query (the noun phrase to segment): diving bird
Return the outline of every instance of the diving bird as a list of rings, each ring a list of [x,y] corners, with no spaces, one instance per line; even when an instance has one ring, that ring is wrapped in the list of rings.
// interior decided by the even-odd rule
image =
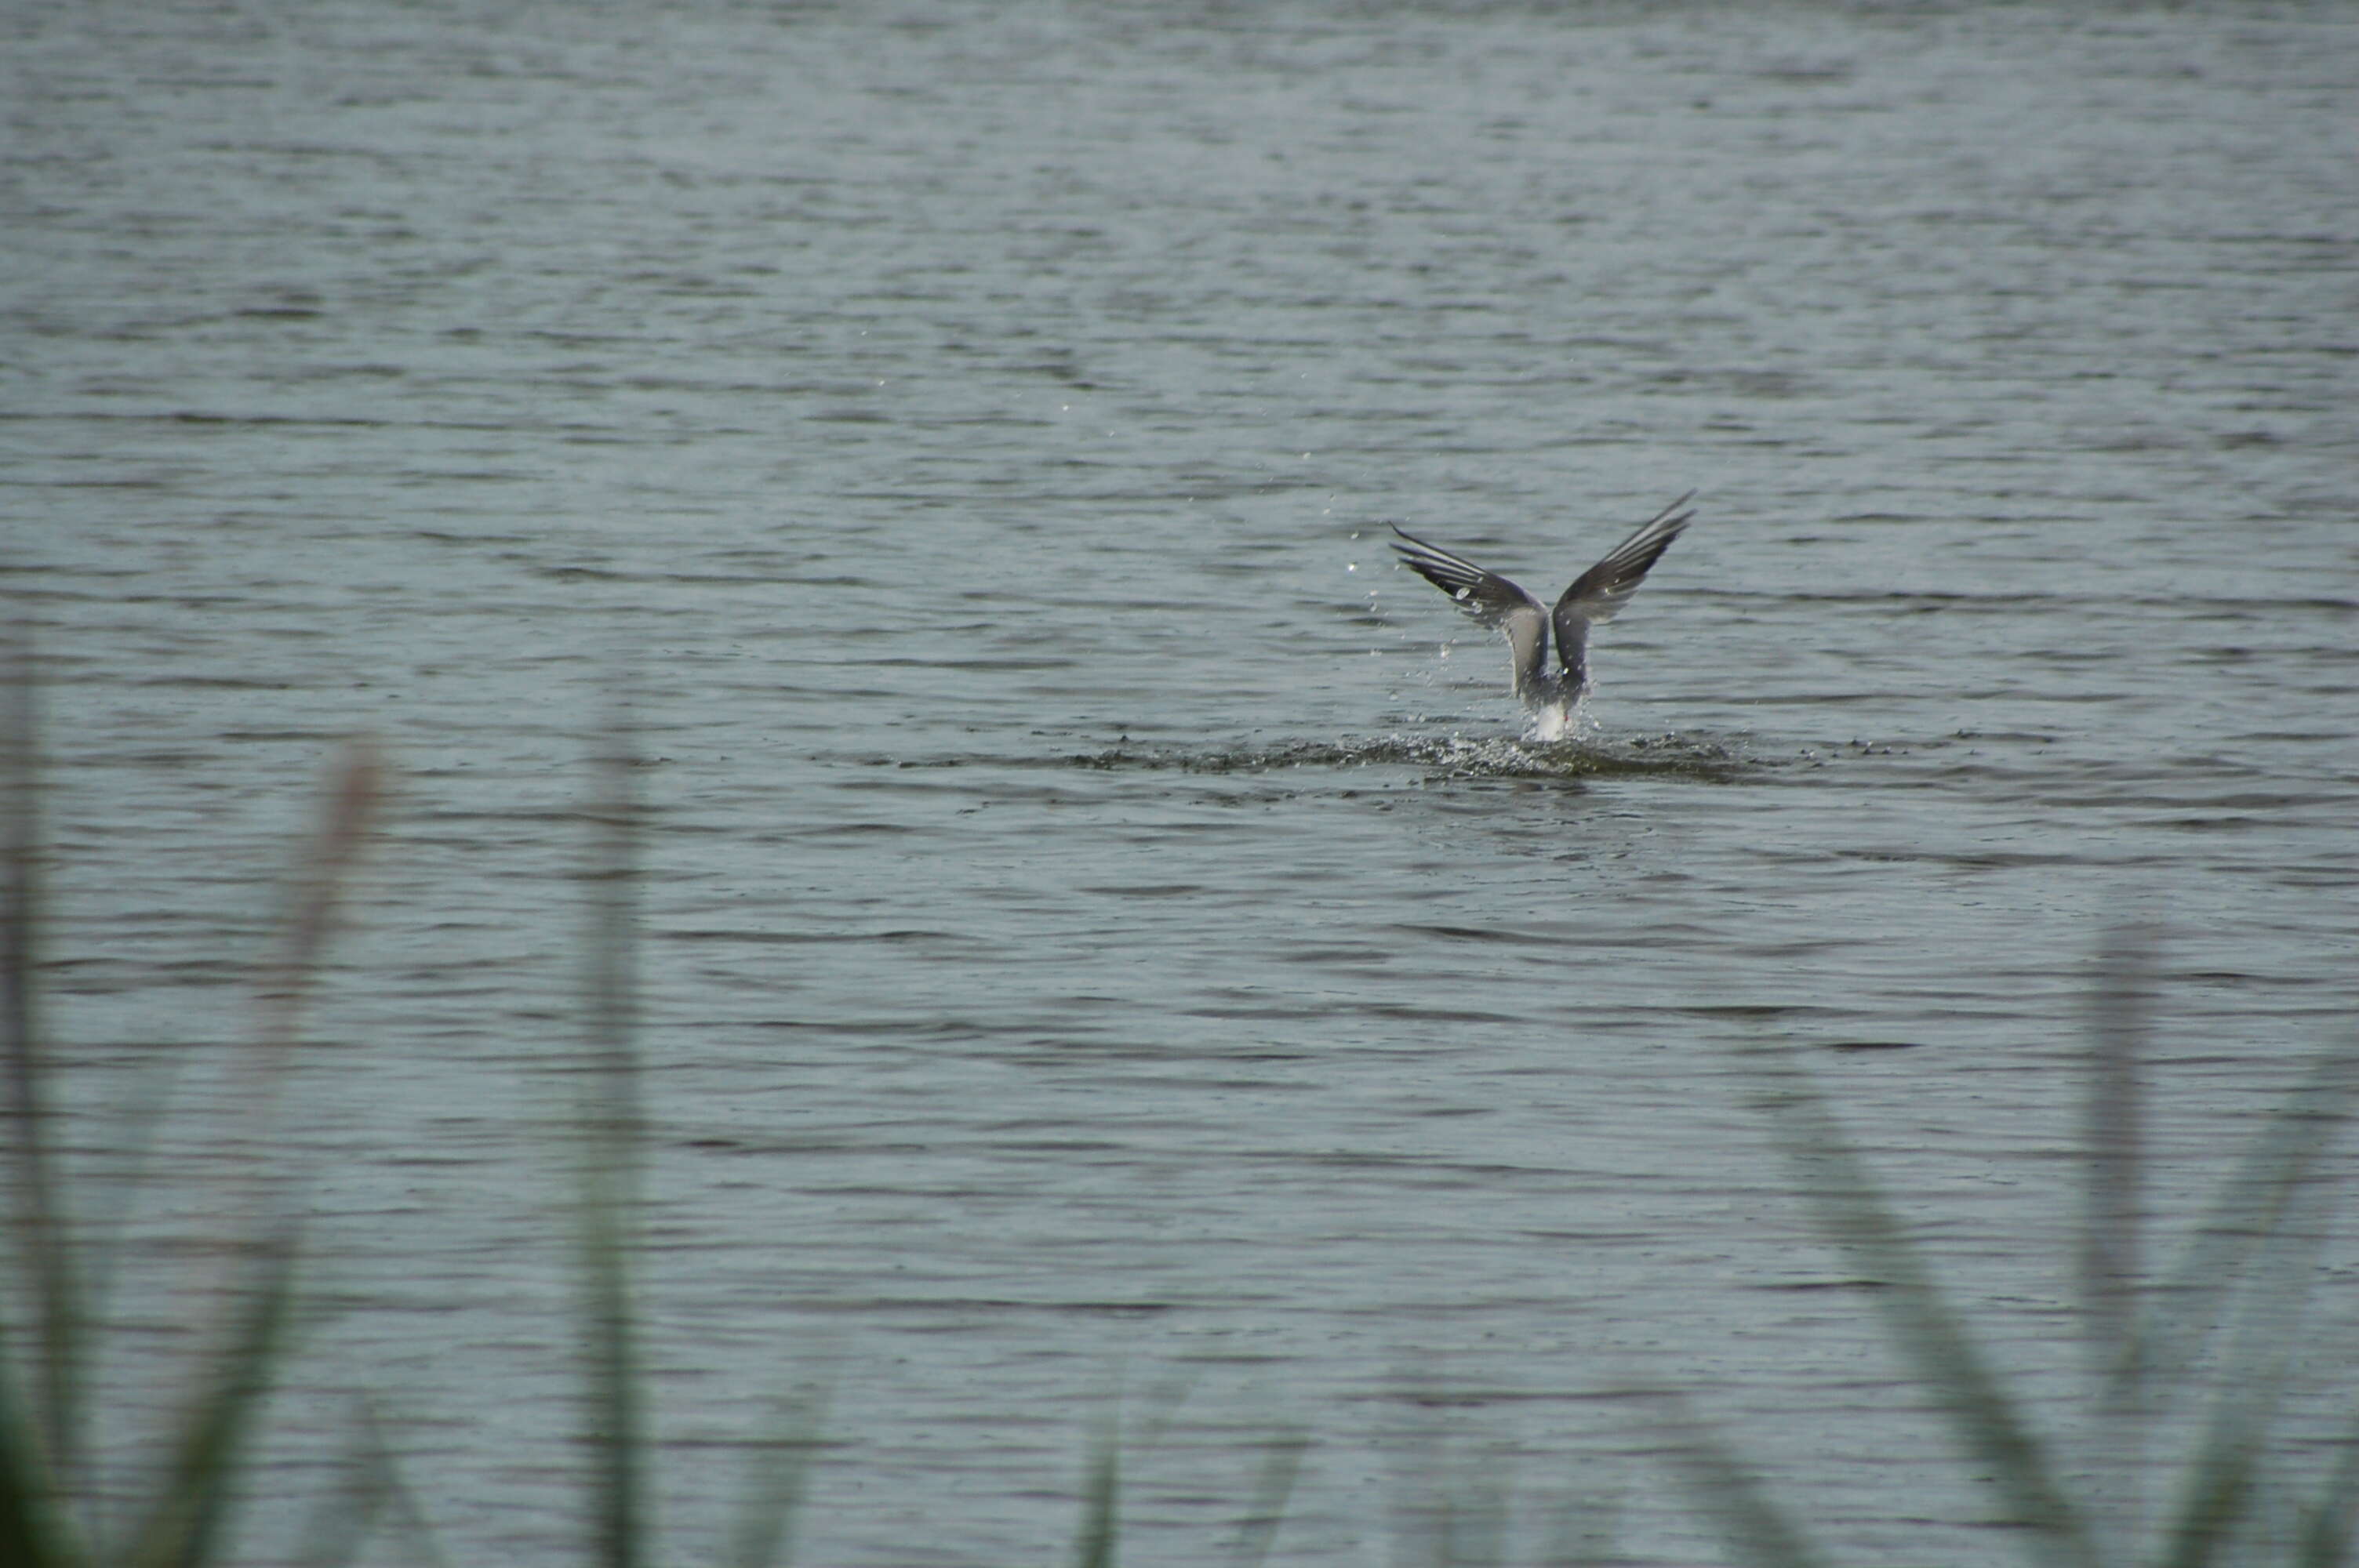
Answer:
[[[1571,583],[1550,611],[1517,584],[1393,525],[1405,543],[1392,546],[1408,566],[1441,589],[1483,625],[1505,630],[1513,659],[1514,691],[1533,717],[1535,739],[1556,740],[1569,732],[1577,706],[1591,686],[1585,657],[1590,627],[1611,619],[1627,601],[1650,569],[1692,519],[1692,490],[1667,506]],[[1552,625],[1561,670],[1549,669],[1547,657]]]

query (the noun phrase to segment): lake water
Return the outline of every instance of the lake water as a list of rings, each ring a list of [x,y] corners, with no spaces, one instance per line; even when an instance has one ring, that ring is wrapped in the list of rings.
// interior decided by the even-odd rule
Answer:
[[[588,757],[622,687],[646,755],[640,967],[651,1140],[643,1292],[670,1555],[711,1556],[777,1393],[831,1389],[798,1560],[883,1568],[1051,1559],[1071,1550],[1088,1451],[1120,1407],[1126,1561],[1202,1563],[1238,1537],[1273,1437],[1311,1435],[1272,1562],[1430,1561],[1439,1504],[1531,1560],[1576,1503],[1603,1498],[1632,1562],[1712,1558],[1644,1388],[1680,1387],[1851,1561],[2002,1562],[2020,1546],[1884,1340],[1856,1265],[1824,1249],[1767,1138],[1745,1046],[1789,1046],[1832,1098],[1970,1318],[2053,1431],[2082,1425],[2071,1270],[2088,995],[2109,926],[2156,925],[2151,1185],[2170,1234],[2358,1002],[2359,31],[2343,7],[760,5],[296,7],[21,6],[6,24],[5,585],[45,653],[52,1024],[71,1056],[69,1145],[102,1184],[158,1066],[185,1063],[128,1270],[108,1403],[118,1485],[192,1342],[186,1243],[236,1229],[213,1173],[246,1081],[223,1067],[321,773],[345,736],[376,736],[395,773],[385,825],[277,1108],[310,1176],[312,1322],[278,1406],[245,1562],[284,1561],[363,1390],[451,1561],[571,1562],[582,1532],[562,1119],[579,1057]],[[1700,516],[1592,651],[1600,683],[1573,746],[1522,746],[1503,652],[1383,547],[1397,521],[1548,594],[1690,487]],[[2341,1427],[2359,1249],[2335,1242],[2296,1392]]]

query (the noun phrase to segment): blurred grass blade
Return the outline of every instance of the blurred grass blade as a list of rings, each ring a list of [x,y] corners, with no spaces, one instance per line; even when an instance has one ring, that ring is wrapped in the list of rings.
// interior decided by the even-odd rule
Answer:
[[[383,1424],[373,1403],[364,1400],[361,1424],[368,1464],[380,1478],[386,1504],[414,1562],[425,1568],[444,1568],[446,1561],[439,1550],[432,1530],[409,1487],[403,1479],[395,1456],[385,1439]]]
[[[240,1474],[248,1428],[281,1357],[284,1335],[290,1314],[298,1244],[297,1227],[290,1221],[263,1241],[253,1266],[254,1279],[242,1294],[234,1336],[217,1354],[193,1400],[158,1495],[120,1560],[123,1568],[181,1568],[212,1560]]]
[[[1243,1521],[1234,1556],[1237,1568],[1260,1568],[1284,1519],[1286,1508],[1298,1480],[1300,1466],[1310,1442],[1308,1433],[1299,1429],[1279,1433],[1268,1444],[1247,1514]]]
[[[630,732],[619,716],[607,726],[596,762],[595,795],[588,816],[594,830],[585,880],[590,894],[592,925],[586,988],[586,1043],[589,1058],[578,1119],[580,1247],[587,1379],[586,1444],[592,1455],[595,1559],[608,1568],[636,1568],[646,1536],[643,1420],[628,1271],[637,1200],[641,1133],[635,1040],[635,877],[636,822]]]
[[[2325,1051],[2225,1181],[2177,1268],[2158,1286],[2124,1364],[2146,1368],[2158,1384],[2151,1414],[2160,1414],[2160,1392],[2190,1380],[2184,1376],[2221,1316],[2223,1299],[2250,1271],[2253,1257],[2282,1231],[2285,1217],[2352,1114],[2354,1087],[2359,1087],[2359,1051],[2344,1046]]]
[[[1119,1415],[1107,1421],[1093,1445],[1083,1500],[1083,1518],[1075,1550],[1076,1568],[1113,1568],[1116,1561],[1120,1475],[1120,1451]]]
[[[296,864],[296,895],[281,923],[279,952],[258,983],[259,1023],[241,1063],[249,1087],[242,1109],[251,1127],[248,1160],[253,1234],[245,1268],[234,1270],[224,1293],[223,1346],[201,1376],[184,1433],[161,1489],[125,1560],[135,1568],[179,1568],[213,1560],[246,1455],[246,1437],[255,1411],[275,1376],[291,1309],[300,1231],[288,1175],[269,1154],[277,1145],[272,1124],[277,1094],[300,1033],[302,1007],[335,926],[342,894],[371,827],[380,787],[380,766],[373,745],[356,740],[339,755],[313,835]]]
[[[0,1563],[32,1568],[59,1568],[82,1559],[61,1542],[52,1516],[56,1496],[38,1449],[39,1442],[16,1396],[5,1336],[0,1335]]]
[[[32,1298],[31,1356],[35,1368],[31,1407],[6,1412],[17,1422],[5,1438],[17,1459],[14,1481],[27,1488],[26,1505],[46,1516],[49,1492],[69,1496],[78,1488],[82,1447],[84,1316],[71,1234],[51,1159],[47,1051],[38,1003],[38,946],[44,910],[37,681],[31,629],[21,622],[9,628],[0,650],[0,881],[5,881],[5,904],[0,906],[0,1052],[5,1052],[7,1089],[5,1121],[20,1265]]]
[[[41,913],[38,774],[29,640],[20,633],[8,642],[0,725],[0,857],[7,900],[0,917],[0,1029],[9,1086],[7,1110],[20,1242],[40,1314],[35,1331],[40,1376],[38,1415],[28,1420],[8,1387],[0,1397],[0,1562],[80,1562],[82,1553],[61,1542],[55,1504],[78,1491],[86,1288],[79,1279],[49,1155],[46,1065],[37,1004],[38,940]],[[132,1525],[120,1563],[145,1568],[201,1563],[214,1555],[236,1487],[255,1412],[273,1379],[291,1305],[298,1229],[268,1188],[252,1216],[260,1239],[229,1252],[234,1278],[223,1292],[219,1346],[201,1367],[159,1480]],[[297,1002],[325,940],[342,879],[368,824],[377,778],[373,757],[358,747],[348,756],[318,842],[299,868],[309,881],[289,925],[286,949],[264,992],[265,1022],[245,1064],[258,1083],[250,1108],[281,1075],[266,1070],[294,1039]],[[138,1110],[135,1143],[144,1149],[163,1103],[160,1093]]]
[[[355,741],[342,755],[316,832],[297,867],[299,892],[284,924],[280,953],[261,981],[261,1022],[240,1064],[249,1087],[241,1108],[253,1128],[248,1162],[250,1216],[256,1239],[233,1251],[222,1293],[223,1320],[219,1348],[201,1372],[187,1418],[158,1491],[123,1559],[129,1568],[179,1568],[212,1560],[245,1455],[245,1440],[255,1411],[275,1375],[290,1312],[299,1234],[286,1176],[266,1157],[275,1095],[299,1033],[300,1006],[333,928],[341,894],[372,822],[380,773],[373,747]]]
[[[2082,1312],[2100,1366],[2122,1368],[2126,1380],[2120,1391],[2136,1407],[2137,1371],[2130,1354],[2142,1263],[2143,1045],[2148,1032],[2153,933],[2145,927],[2124,927],[2111,933],[2099,957],[2097,983],[2091,1002],[2090,1068],[2084,1119],[2084,1143],[2088,1155],[2088,1183],[2081,1240],[2080,1273]]]
[[[278,1088],[288,1079],[285,1059],[299,1038],[304,1007],[330,938],[336,930],[343,894],[374,822],[382,788],[382,766],[375,746],[364,739],[348,743],[336,762],[313,836],[298,863],[276,950],[265,966],[258,981],[259,1022],[255,1047],[245,1058],[248,1085],[246,1113],[258,1142],[266,1139]]]
[[[1719,1528],[1723,1541],[1736,1556],[1757,1568],[1822,1568],[1828,1562],[1750,1470],[1711,1430],[1673,1398],[1671,1417],[1665,1422],[1672,1457],[1683,1474],[1690,1494]]]
[[[2342,1433],[2335,1445],[2337,1457],[2316,1498],[2303,1515],[2300,1539],[2293,1560],[2299,1568],[2338,1568],[2349,1559],[2355,1509],[2359,1509],[2359,1421],[2355,1421]]]
[[[1760,1069],[1776,1088],[1771,1099],[1778,1134],[1802,1178],[1802,1188],[1836,1239],[1867,1271],[1884,1280],[1887,1288],[1874,1293],[1874,1302],[1919,1379],[1939,1395],[1941,1407],[1971,1454],[1989,1467],[2012,1519],[2030,1531],[2028,1544],[2046,1561],[2076,1568],[2103,1562],[2090,1530],[2061,1488],[2042,1446],[1993,1374],[1881,1200],[1861,1162],[1800,1069],[1777,1053],[1756,1052]]]
[[[2257,1505],[2256,1487],[2265,1475],[2267,1440],[2296,1348],[2304,1345],[2303,1321],[2330,1226],[2321,1210],[2334,1200],[2325,1184],[2310,1184],[2288,1193],[2238,1291],[2234,1342],[2213,1379],[2218,1389],[2213,1411],[2185,1477],[2167,1562],[2170,1568],[2198,1568],[2240,1552],[2235,1531]]]
[[[441,1560],[385,1441],[382,1425],[371,1402],[364,1397],[356,1401],[353,1449],[344,1463],[346,1483],[322,1502],[309,1523],[294,1563],[297,1568],[338,1568],[358,1557],[380,1515],[392,1512],[417,1559],[433,1568],[440,1568]]]
[[[131,1102],[118,1119],[114,1141],[123,1150],[112,1195],[89,1205],[80,1224],[82,1268],[80,1288],[82,1310],[93,1324],[104,1324],[111,1299],[116,1266],[133,1251],[125,1242],[139,1195],[147,1182],[150,1157],[165,1124],[187,1054],[175,1052],[140,1069],[137,1081],[127,1097]],[[97,1364],[104,1349],[103,1341],[91,1345],[83,1375],[94,1382],[100,1375]]]
[[[810,1468],[820,1445],[819,1433],[827,1402],[822,1396],[809,1394],[789,1401],[778,1427],[750,1465],[747,1489],[728,1561],[741,1568],[770,1568],[791,1552],[793,1529],[806,1488]]]
[[[594,1560],[609,1568],[632,1568],[636,1563],[643,1527],[641,1415],[624,1239],[618,1217],[603,1200],[595,1200],[582,1218],[581,1244],[583,1274],[585,1354],[589,1381],[585,1441],[592,1458]]]
[[[364,1414],[355,1420],[354,1448],[342,1463],[342,1482],[320,1499],[308,1519],[293,1560],[296,1568],[341,1568],[355,1557],[387,1499],[390,1477]]]
[[[2214,1421],[2209,1424],[2194,1463],[2188,1467],[2179,1514],[2163,1563],[2169,1568],[2200,1568],[2214,1561],[2233,1544],[2235,1529],[2246,1514],[2262,1454],[2262,1440],[2283,1379],[2280,1368],[2259,1388],[2234,1385],[2223,1392]]]
[[[2082,1337],[2091,1369],[2099,1380],[2096,1427],[2089,1446],[2097,1477],[2088,1492],[2093,1518],[2104,1535],[2135,1534],[2147,1516],[2148,1370],[2138,1326],[2144,1284],[2145,1060],[2150,1029],[2153,957],[2158,936],[2150,926],[2121,925],[2108,933],[2100,946],[2087,1012],[2088,1049],[2082,1132],[2086,1175],[2078,1260]]]

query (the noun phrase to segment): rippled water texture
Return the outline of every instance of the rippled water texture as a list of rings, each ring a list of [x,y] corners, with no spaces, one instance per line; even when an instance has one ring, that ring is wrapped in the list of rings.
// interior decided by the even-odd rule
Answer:
[[[570,1562],[580,1526],[561,1119],[579,1048],[585,754],[622,688],[647,759],[642,978],[653,1141],[644,1292],[671,1554],[707,1552],[774,1391],[832,1385],[801,1560],[851,1567],[1034,1561],[1069,1550],[1093,1423],[1126,1411],[1125,1561],[1199,1564],[1228,1550],[1276,1433],[1313,1434],[1275,1561],[1414,1560],[1423,1503],[1501,1497],[1526,1557],[1566,1498],[1617,1497],[1625,1554],[1668,1564],[1710,1554],[1634,1387],[1680,1385],[1855,1561],[2000,1562],[2017,1547],[1883,1345],[1851,1266],[1821,1248],[1766,1142],[1739,1048],[1783,1044],[1807,1060],[2042,1420],[2071,1432],[2081,1357],[2068,1330],[2084,999],[2105,927],[2158,923],[2152,1203],[2182,1227],[2235,1146],[2354,1010],[2354,352],[2359,352],[2359,39],[2343,6],[1707,7],[329,4],[18,7],[5,23],[5,585],[46,651],[52,1021],[73,1054],[68,1146],[103,1177],[162,1065],[182,1064],[125,1290],[108,1439],[126,1467],[190,1339],[176,1238],[220,1234],[224,1072],[297,830],[337,740],[373,732],[398,771],[388,823],[282,1105],[313,1177],[313,1327],[288,1374],[266,1491],[325,1485],[352,1390],[377,1391],[388,1440],[452,1561]],[[1501,651],[1383,547],[1397,520],[1548,595],[1689,487],[1701,514],[1591,652],[1601,685],[1571,744],[1524,744]],[[255,1509],[254,1563],[291,1552],[299,1503]],[[2351,1346],[2347,1288],[2321,1298],[2316,1343]]]

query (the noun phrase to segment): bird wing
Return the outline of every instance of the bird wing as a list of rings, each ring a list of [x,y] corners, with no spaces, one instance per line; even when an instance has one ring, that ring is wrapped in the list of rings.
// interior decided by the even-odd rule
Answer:
[[[1538,676],[1546,654],[1547,615],[1538,600],[1511,580],[1408,534],[1396,524],[1393,530],[1408,543],[1391,546],[1409,567],[1449,595],[1459,606],[1484,625],[1504,629],[1508,638],[1519,693]]]
[[[1577,579],[1558,600],[1552,613],[1560,657],[1566,670],[1577,679],[1582,675],[1582,660],[1588,626],[1610,620],[1632,596],[1651,568],[1686,527],[1695,514],[1686,506],[1695,493],[1691,491],[1669,504]]]

